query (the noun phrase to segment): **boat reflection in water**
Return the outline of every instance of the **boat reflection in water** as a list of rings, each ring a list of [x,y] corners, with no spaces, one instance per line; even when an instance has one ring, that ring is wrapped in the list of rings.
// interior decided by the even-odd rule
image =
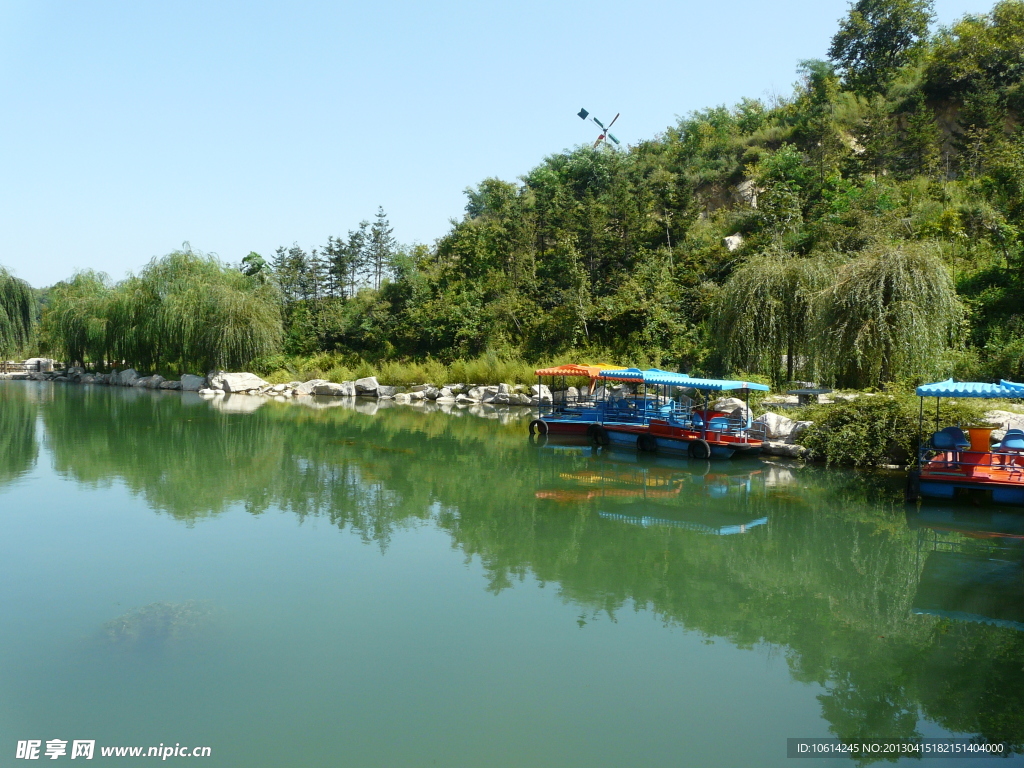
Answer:
[[[942,617],[955,620],[988,624],[1024,631],[1024,517],[1017,513],[947,507],[924,507],[907,511],[908,524],[918,532],[918,555],[924,562],[912,608],[913,613]]]
[[[759,460],[741,461],[726,465],[716,462],[652,457],[641,454],[631,455],[594,448],[570,437],[549,441],[538,452],[543,469],[544,457],[574,455],[579,458],[568,468],[563,460],[555,472],[546,477],[535,494],[536,498],[562,504],[595,503],[600,518],[643,527],[673,527],[714,535],[745,533],[768,523],[768,518],[763,500],[769,483],[770,468]]]

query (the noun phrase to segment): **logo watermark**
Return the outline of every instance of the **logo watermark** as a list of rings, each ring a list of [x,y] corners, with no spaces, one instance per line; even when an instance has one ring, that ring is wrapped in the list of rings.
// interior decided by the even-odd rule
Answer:
[[[15,758],[28,760],[69,758],[70,759],[93,759],[97,753],[102,757],[153,757],[165,760],[171,757],[210,757],[212,751],[210,746],[182,746],[179,742],[172,745],[161,743],[157,746],[101,746],[97,749],[95,740],[35,739],[17,741]]]

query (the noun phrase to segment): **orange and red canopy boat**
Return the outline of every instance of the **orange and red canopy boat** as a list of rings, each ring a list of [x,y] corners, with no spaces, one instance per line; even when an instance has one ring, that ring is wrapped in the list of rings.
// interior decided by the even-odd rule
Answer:
[[[623,366],[611,366],[603,364],[568,364],[536,370],[535,375],[544,376],[586,377],[592,379],[596,379],[600,377],[601,371],[612,370],[624,370]]]

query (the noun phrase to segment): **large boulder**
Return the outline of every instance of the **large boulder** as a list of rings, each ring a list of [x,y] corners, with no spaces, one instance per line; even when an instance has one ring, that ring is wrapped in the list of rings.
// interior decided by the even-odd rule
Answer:
[[[353,383],[357,394],[374,395],[380,387],[376,377],[371,376],[358,379]]]
[[[765,432],[768,439],[773,441],[778,440],[785,440],[791,433],[796,422],[789,418],[773,412],[767,412],[753,422],[756,424],[760,424],[764,425]]]
[[[342,396],[344,389],[343,385],[338,383],[325,381],[321,383],[318,383],[312,387],[312,394],[319,396]]]
[[[345,382],[339,383],[322,381],[312,386],[312,394],[322,396],[349,397],[355,396],[356,392],[352,382]]]
[[[712,409],[717,411],[728,412],[732,412],[744,406],[744,401],[738,398],[732,397],[717,399],[712,405]]]
[[[782,442],[765,442],[762,447],[762,453],[767,455],[780,456],[791,458],[801,458],[805,455],[806,450],[803,446]]]
[[[254,374],[246,372],[229,373],[229,372],[218,371],[212,373],[208,376],[209,388],[216,390],[221,390],[227,393],[240,393],[258,389],[268,386],[267,382]]]
[[[398,388],[394,386],[384,385],[379,385],[377,388],[376,393],[379,398],[385,399],[394,397],[398,392]]]
[[[164,380],[159,386],[160,389],[165,390],[172,390],[179,391],[183,390],[182,381]]]
[[[313,395],[316,386],[329,383],[327,380],[321,379],[315,379],[302,383],[298,383],[294,385],[294,390],[297,395]]]
[[[158,389],[162,383],[167,380],[162,376],[158,374],[148,377],[148,380],[145,386],[151,389]]]
[[[787,442],[794,444],[799,443],[802,436],[809,427],[813,425],[814,421],[796,421],[793,426],[787,438]]]
[[[206,377],[190,374],[182,374],[180,381],[182,391],[193,391],[197,392],[206,387]]]
[[[140,378],[137,372],[133,369],[129,368],[117,374],[117,384],[121,386],[128,387],[134,386],[135,382]]]

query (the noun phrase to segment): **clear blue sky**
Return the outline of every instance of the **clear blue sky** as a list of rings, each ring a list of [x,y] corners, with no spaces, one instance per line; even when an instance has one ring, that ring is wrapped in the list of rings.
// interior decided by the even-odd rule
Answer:
[[[588,2],[495,2],[289,3],[0,0],[0,97],[3,101],[0,263],[37,287],[54,283],[81,268],[101,269],[117,279],[185,242],[235,263],[252,249],[266,255],[295,241],[308,250],[353,227],[383,205],[401,242],[432,242],[463,214],[464,189],[491,175],[512,181],[548,155],[594,139],[597,133],[574,114],[583,106],[605,121],[621,111],[615,134],[627,144],[652,137],[694,109],[790,91],[801,59],[822,58],[848,4],[843,0]],[[991,9],[992,0],[936,0],[939,24]]]

